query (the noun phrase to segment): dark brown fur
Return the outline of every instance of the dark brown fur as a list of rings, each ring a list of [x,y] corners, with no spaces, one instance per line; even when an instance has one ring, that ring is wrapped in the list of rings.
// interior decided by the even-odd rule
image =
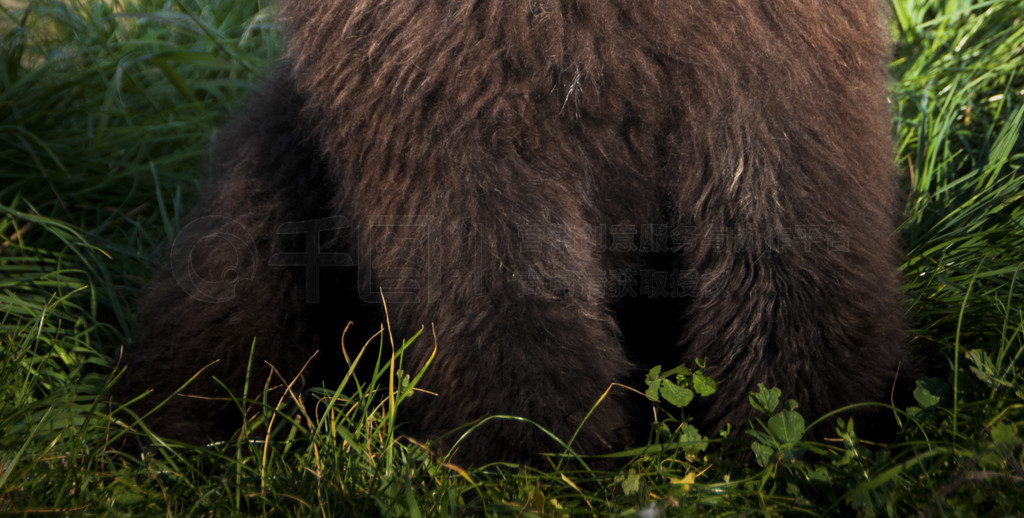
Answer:
[[[405,357],[411,371],[438,349],[421,387],[438,395],[415,399],[411,415],[427,439],[489,414],[524,415],[567,439],[607,388],[649,365],[705,360],[720,389],[698,418],[707,431],[752,417],[746,396],[759,383],[778,386],[810,416],[863,400],[885,401],[905,353],[895,223],[899,211],[886,102],[888,44],[881,0],[537,0],[484,2],[461,0],[293,0],[282,8],[291,45],[283,67],[255,94],[246,110],[217,141],[208,191],[170,255],[178,270],[155,279],[143,304],[144,328],[126,374],[126,394],[153,387],[163,397],[210,361],[221,360],[186,391],[206,395],[223,393],[209,373],[240,394],[250,344],[255,340],[257,366],[272,364],[286,377],[295,375],[313,349],[336,350],[344,322],[362,316],[363,300],[383,293],[395,337],[433,326]],[[463,442],[457,460],[527,460],[554,447],[537,430],[499,421]],[[196,442],[238,423],[220,403],[178,397],[148,422],[163,433]],[[573,446],[583,453],[601,453],[628,443],[632,417],[624,391],[614,389],[590,417]],[[309,270],[279,253],[304,251],[306,237],[281,223],[317,221],[338,214],[348,219],[322,222],[325,253],[348,254],[356,268],[324,267],[310,283]],[[190,257],[194,275],[214,279],[233,268],[238,277],[207,285],[180,278]],[[347,368],[327,355],[315,365],[323,374]],[[214,247],[217,233],[238,237]]]

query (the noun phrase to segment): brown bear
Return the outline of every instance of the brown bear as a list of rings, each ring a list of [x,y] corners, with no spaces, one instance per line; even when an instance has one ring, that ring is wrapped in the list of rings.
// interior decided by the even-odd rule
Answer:
[[[606,390],[652,365],[702,361],[720,388],[694,419],[709,432],[753,417],[746,395],[760,383],[778,386],[811,417],[860,401],[885,401],[906,357],[897,232],[900,205],[892,158],[887,99],[888,36],[883,1],[767,0],[323,0],[285,0],[281,12],[289,44],[286,57],[237,118],[215,141],[205,193],[170,250],[169,262],[143,296],[137,344],[130,355],[121,394],[155,390],[136,407],[145,412],[205,367],[184,392],[204,398],[176,396],[146,421],[159,433],[195,442],[217,437],[241,423],[223,389],[242,395],[252,350],[251,391],[261,389],[272,366],[276,380],[291,380],[318,349],[304,379],[327,379],[348,369],[337,353],[346,322],[387,320],[395,338],[428,329],[404,356],[407,372],[431,362],[408,411],[421,438],[434,439],[461,425],[492,415],[523,416],[568,441],[578,453],[600,454],[630,443],[637,405],[623,389]],[[545,433],[523,422],[493,419],[459,443],[453,459],[467,464],[499,460],[533,462],[541,452],[558,450]],[[455,434],[437,443],[442,452],[454,443]]]

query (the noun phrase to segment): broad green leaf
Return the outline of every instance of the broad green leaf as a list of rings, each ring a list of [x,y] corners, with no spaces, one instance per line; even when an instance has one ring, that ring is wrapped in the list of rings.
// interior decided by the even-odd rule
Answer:
[[[706,397],[715,393],[717,389],[717,384],[713,379],[700,372],[695,372],[693,375],[693,388],[701,396]]]
[[[667,380],[663,380],[661,384],[660,393],[666,402],[681,408],[686,406],[694,399],[694,392],[689,389],[681,387]]]
[[[804,419],[799,413],[789,410],[785,410],[769,418],[768,428],[773,437],[782,443],[793,443],[799,441],[803,436],[806,429]]]
[[[627,495],[634,495],[640,490],[641,478],[637,472],[631,471],[622,483],[623,492]]]
[[[749,399],[752,406],[761,412],[769,414],[774,412],[778,406],[781,395],[781,389],[777,388],[768,389],[764,384],[758,384],[759,391],[750,395]]]
[[[931,408],[940,404],[948,390],[945,382],[940,379],[934,378],[923,378],[917,381],[916,388],[913,393],[916,401],[923,409]]]
[[[759,442],[752,442],[751,448],[755,455],[757,462],[763,467],[769,466],[772,462],[772,457],[775,452],[776,451],[772,448]]]

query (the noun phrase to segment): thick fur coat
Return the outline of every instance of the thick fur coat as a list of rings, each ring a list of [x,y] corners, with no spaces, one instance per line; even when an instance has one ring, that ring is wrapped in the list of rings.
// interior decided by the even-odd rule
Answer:
[[[888,46],[883,1],[773,0],[292,0],[281,8],[289,44],[288,56],[216,142],[206,193],[171,249],[169,267],[153,281],[142,304],[139,342],[130,358],[121,393],[156,389],[138,408],[157,402],[213,361],[184,392],[210,397],[242,392],[251,346],[255,348],[253,387],[260,388],[271,366],[289,380],[319,348],[307,377],[322,378],[348,369],[337,355],[346,321],[380,322],[386,301],[392,333],[401,338],[427,327],[404,359],[409,372],[432,360],[412,405],[409,417],[426,440],[489,414],[523,415],[568,440],[611,384],[628,383],[645,367],[703,360],[720,388],[695,417],[707,432],[752,417],[746,395],[760,383],[777,386],[812,417],[857,401],[885,401],[906,355],[895,224],[899,211],[886,98]],[[557,449],[542,433],[524,424],[494,420],[459,444],[456,461],[534,460],[539,452]],[[217,436],[241,421],[228,402],[177,396],[147,421],[159,432],[194,442]],[[637,414],[626,390],[613,389],[587,420],[573,444],[580,453],[602,453],[629,443]]]

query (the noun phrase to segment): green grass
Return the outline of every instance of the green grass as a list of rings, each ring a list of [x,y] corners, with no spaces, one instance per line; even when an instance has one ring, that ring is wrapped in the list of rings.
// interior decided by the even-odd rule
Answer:
[[[509,465],[466,470],[446,465],[395,427],[395,409],[413,389],[408,375],[382,361],[373,379],[350,383],[344,392],[320,391],[324,416],[308,415],[291,401],[265,401],[253,394],[276,433],[268,436],[255,427],[242,438],[210,448],[168,447],[139,458],[116,450],[131,420],[110,416],[105,396],[131,325],[130,308],[153,260],[194,195],[206,145],[281,46],[271,9],[256,0],[113,0],[109,2],[39,0],[0,12],[0,515],[301,515],[305,516],[590,515],[638,516],[753,515],[1013,516],[1024,510],[1024,365],[1024,171],[1024,5],[1017,0],[894,0],[893,30],[897,43],[892,97],[899,162],[907,174],[908,216],[903,229],[909,252],[905,268],[915,350],[930,363],[935,377],[920,381],[917,406],[904,415],[904,434],[893,444],[868,448],[843,429],[840,443],[801,443],[804,421],[768,390],[753,399],[766,410],[751,452],[706,444],[722,442],[672,420],[658,423],[651,446],[627,452],[628,464],[617,474],[566,468],[537,471]],[[671,402],[679,394],[661,384],[661,397]],[[700,385],[691,375],[683,385]]]

